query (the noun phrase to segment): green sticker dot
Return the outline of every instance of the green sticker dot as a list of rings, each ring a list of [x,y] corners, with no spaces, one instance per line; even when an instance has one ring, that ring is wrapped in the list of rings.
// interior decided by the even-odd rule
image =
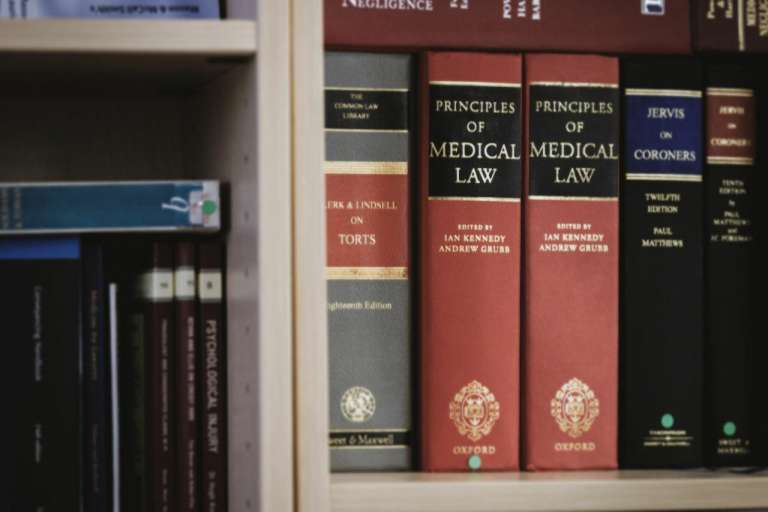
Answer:
[[[661,424],[665,429],[669,429],[673,427],[675,423],[675,420],[673,415],[669,414],[664,414],[661,419]]]
[[[728,421],[730,422],[726,422],[723,426],[723,432],[726,436],[731,437],[735,435],[737,430],[737,428],[736,423]]]
[[[202,206],[202,210],[205,215],[211,215],[216,212],[217,208],[217,205],[215,201],[207,200],[205,200]]]
[[[477,470],[481,468],[482,462],[481,457],[478,455],[472,455],[468,460],[468,465],[471,470]]]

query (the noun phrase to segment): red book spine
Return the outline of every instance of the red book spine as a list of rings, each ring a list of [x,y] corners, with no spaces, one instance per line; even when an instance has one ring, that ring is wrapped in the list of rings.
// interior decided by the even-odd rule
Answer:
[[[422,49],[427,48],[519,49],[637,53],[690,53],[690,26],[689,1],[683,0],[549,0],[324,0],[325,42],[331,47],[350,48]]]
[[[526,100],[528,155],[526,169],[524,309],[524,454],[526,469],[585,469],[612,468],[617,467],[618,324],[619,118],[618,59],[605,57],[568,55],[526,55]]]
[[[421,83],[421,155],[420,188],[421,202],[422,464],[426,471],[511,470],[519,468],[519,290],[521,227],[521,58],[516,55],[455,53],[427,53],[423,60]]]
[[[174,436],[174,408],[173,399],[175,384],[173,369],[173,330],[174,304],[173,252],[171,244],[156,242],[151,245],[151,264],[143,279],[143,294],[145,305],[147,347],[145,353],[145,366],[147,374],[146,421],[148,460],[147,466],[148,476],[147,510],[151,512],[175,512],[174,474],[176,446]]]
[[[195,245],[190,242],[177,242],[175,249],[175,265],[174,276],[176,327],[176,382],[177,452],[177,474],[178,508],[180,512],[193,512],[198,510],[198,424],[196,379],[197,335]]]
[[[214,242],[205,242],[198,246],[198,258],[199,268],[197,276],[200,326],[199,361],[199,404],[201,432],[201,452],[200,456],[201,476],[200,486],[202,490],[201,508],[202,512],[226,512],[228,504],[227,443],[227,398],[226,343],[224,317],[223,250],[221,244]]]

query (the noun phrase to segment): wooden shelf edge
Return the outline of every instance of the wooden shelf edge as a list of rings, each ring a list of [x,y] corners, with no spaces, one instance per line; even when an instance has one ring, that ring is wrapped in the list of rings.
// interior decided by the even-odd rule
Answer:
[[[768,472],[749,475],[701,470],[679,471],[622,471],[591,472],[448,474],[410,473],[332,474],[331,492],[332,510],[336,512],[350,512],[364,510],[372,512],[505,512],[523,510],[533,511],[690,510],[768,508]]]
[[[48,19],[34,20],[0,20],[0,54],[87,54],[110,55],[199,55],[214,57],[246,57],[254,55],[257,49],[256,23],[247,20],[113,20]]]

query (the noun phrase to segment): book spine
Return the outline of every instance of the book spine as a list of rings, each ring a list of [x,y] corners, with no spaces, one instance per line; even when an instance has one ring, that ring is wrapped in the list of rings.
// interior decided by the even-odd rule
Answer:
[[[601,469],[617,467],[618,327],[618,298],[619,136],[620,132],[618,74],[618,59],[608,57],[540,54],[526,56],[526,103],[529,153],[526,169],[526,195],[524,301],[524,428],[523,447],[527,469]]]
[[[173,250],[169,243],[153,242],[150,249],[151,263],[143,278],[143,295],[145,306],[146,347],[145,351],[146,385],[146,397],[147,475],[148,481],[147,510],[151,512],[172,512],[176,510],[175,476],[176,453],[177,449],[175,419],[175,368],[173,323],[174,319],[174,297]]]
[[[751,0],[731,0],[727,1],[707,0],[692,0],[694,44],[695,49],[701,51],[733,52],[737,51],[742,52],[758,53],[768,51],[768,7],[764,3]]]
[[[608,8],[604,0],[582,0],[575,2],[544,0],[514,2],[507,0],[417,0],[409,3],[384,0],[324,0],[325,44],[338,48],[424,49],[429,48],[514,49],[641,53],[690,53],[690,24],[688,0],[649,0],[612,2]]]
[[[123,457],[124,449],[121,441],[122,431],[122,409],[120,405],[120,398],[121,394],[120,381],[121,376],[119,366],[121,356],[119,346],[120,333],[119,329],[120,325],[118,295],[119,285],[113,282],[108,284],[109,320],[109,377],[110,399],[110,428],[109,432],[111,453],[111,480],[108,484],[111,490],[111,512],[121,512],[121,481],[123,469]]]
[[[177,450],[177,472],[178,510],[193,512],[198,510],[199,483],[198,478],[199,465],[198,440],[199,425],[197,399],[197,356],[198,352],[196,298],[197,288],[196,284],[195,245],[191,242],[177,242],[175,248],[174,290],[176,322],[175,326],[176,342],[176,384]]]
[[[142,19],[213,18],[220,18],[219,0],[133,0],[129,2],[121,0],[107,0],[72,2],[52,2],[45,0],[29,0],[25,1],[9,0],[0,0],[0,18],[21,19],[48,18],[137,18]]]
[[[221,226],[221,204],[218,181],[189,181],[159,182],[82,182],[45,184],[31,183],[16,183],[0,184],[0,235],[11,234],[68,233],[73,232],[188,231],[218,231]]]
[[[748,465],[752,460],[751,403],[751,356],[753,333],[750,298],[753,280],[753,188],[756,139],[755,93],[748,70],[736,66],[712,65],[707,71],[706,107],[707,165],[705,179],[706,227],[705,268],[707,355],[707,442],[705,453],[708,464],[715,466]]]
[[[332,470],[402,470],[412,467],[411,366],[412,329],[411,322],[410,135],[411,58],[406,55],[388,55],[328,53],[325,62],[326,90],[326,158],[325,167],[327,230],[327,256],[330,386],[330,429],[329,444]]]
[[[625,132],[622,208],[622,277],[621,398],[621,467],[700,467],[703,463],[703,223],[703,112],[702,69],[695,61],[680,59],[666,60],[654,59],[625,61],[623,69]]]
[[[198,362],[199,396],[201,452],[200,464],[201,468],[202,512],[224,512],[228,511],[227,434],[227,388],[226,339],[224,309],[223,249],[219,243],[206,241],[198,246],[198,259],[199,267],[197,277],[201,342],[198,346],[199,352]]]
[[[518,55],[454,53],[426,53],[421,73],[421,220],[421,371],[422,465],[426,471],[511,470],[519,468],[519,367],[522,152],[521,59]]]
[[[103,250],[98,244],[86,244],[83,248],[84,287],[83,300],[83,341],[82,354],[84,409],[83,441],[84,445],[84,501],[86,510],[94,512],[107,511],[110,498],[110,441],[109,437],[110,405],[110,385],[108,376],[109,356],[106,320],[106,285],[104,271]]]

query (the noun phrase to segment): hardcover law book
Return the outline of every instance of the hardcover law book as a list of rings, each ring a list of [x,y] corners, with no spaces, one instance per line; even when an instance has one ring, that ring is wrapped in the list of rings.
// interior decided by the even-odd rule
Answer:
[[[175,397],[174,288],[174,257],[172,245],[166,242],[152,242],[147,249],[150,257],[149,265],[142,275],[142,296],[144,303],[145,354],[146,390],[146,475],[147,481],[146,510],[152,512],[176,512],[176,466],[177,440],[175,414]]]
[[[713,64],[707,68],[706,99],[706,150],[707,164],[705,178],[706,241],[705,249],[706,387],[707,405],[705,459],[711,466],[744,466],[753,463],[752,359],[752,346],[756,341],[750,302],[755,274],[753,224],[756,136],[756,112],[755,91],[750,70],[739,65]]]
[[[3,432],[6,439],[3,474],[9,481],[5,509],[50,512],[61,510],[81,510],[81,485],[82,421],[80,375],[80,301],[82,286],[80,260],[80,241],[76,238],[59,238],[0,239],[0,278],[3,288],[0,298],[0,309],[3,313],[5,359],[7,363],[2,373],[2,383],[10,406],[4,422]]]
[[[0,235],[80,232],[181,231],[218,231],[221,226],[221,204],[218,181],[182,181],[37,182],[0,184]]]
[[[687,0],[581,0],[577,2],[566,0],[344,0],[324,0],[325,43],[331,47],[353,48],[427,49],[432,48],[515,49],[637,53],[690,53],[689,5]]]
[[[84,286],[83,302],[82,353],[84,413],[83,436],[84,452],[83,456],[84,474],[83,488],[85,508],[91,512],[107,511],[111,500],[111,461],[110,416],[111,393],[107,317],[107,296],[104,257],[104,252],[99,243],[88,242],[83,245],[82,251]]]
[[[0,0],[0,18],[22,19],[43,18],[118,18],[157,19],[192,18],[220,18],[219,0],[97,0],[90,1],[72,0]]]
[[[198,510],[199,480],[198,475],[199,471],[198,434],[200,429],[197,400],[198,368],[197,364],[198,350],[198,335],[196,268],[196,250],[193,242],[180,241],[175,244],[174,290],[176,350],[175,384],[177,443],[177,459],[176,466],[178,499],[176,508],[181,512]]]
[[[519,468],[519,372],[522,151],[521,59],[520,55],[456,53],[427,53],[422,60],[420,95],[421,137],[420,141],[421,325],[421,464],[426,471],[513,470]]]
[[[691,5],[693,21],[694,48],[699,51],[739,52],[768,52],[768,6],[763,2],[758,2],[754,0],[692,0]]]
[[[582,55],[526,55],[525,60],[528,158],[526,172],[524,299],[523,394],[524,407],[523,448],[527,470],[560,469],[608,469],[617,467],[619,255],[619,188],[620,130],[619,67],[617,58]]]
[[[197,294],[199,305],[198,314],[200,329],[198,386],[199,396],[201,452],[200,457],[201,477],[200,481],[202,512],[224,512],[228,511],[227,434],[227,393],[226,334],[224,320],[224,258],[222,245],[216,242],[203,242],[198,245]]]
[[[624,113],[624,168],[622,198],[622,294],[620,452],[621,466],[641,468],[698,467],[703,465],[703,224],[703,75],[700,63],[689,59],[646,58],[623,61]]]
[[[325,57],[326,157],[327,268],[330,369],[330,431],[331,469],[337,471],[364,470],[404,470],[412,467],[413,428],[411,391],[412,387],[411,359],[412,343],[410,190],[411,162],[411,115],[412,59],[408,55],[329,53]]]

